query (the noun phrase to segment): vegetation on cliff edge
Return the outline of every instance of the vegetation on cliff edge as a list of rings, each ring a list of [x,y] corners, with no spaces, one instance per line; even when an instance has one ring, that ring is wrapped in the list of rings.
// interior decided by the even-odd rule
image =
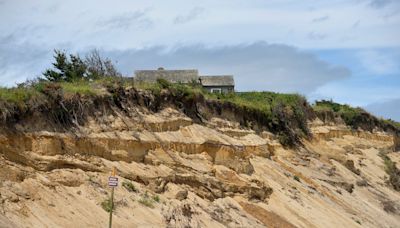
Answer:
[[[183,111],[192,117],[204,118],[207,114],[210,118],[214,115],[225,116],[228,109],[235,116],[235,120],[246,126],[258,131],[268,130],[276,134],[282,144],[292,146],[301,142],[301,138],[309,137],[310,133],[306,122],[317,117],[324,121],[334,121],[338,118],[343,120],[346,124],[356,129],[360,128],[371,131],[377,128],[392,132],[399,133],[400,124],[391,120],[378,119],[362,109],[323,100],[317,102],[311,107],[304,97],[298,94],[285,94],[270,92],[240,92],[224,94],[209,93],[195,82],[188,84],[173,84],[160,78],[156,83],[143,83],[135,82],[131,79],[120,77],[121,74],[116,71],[110,60],[101,58],[98,52],[94,51],[84,60],[76,55],[67,56],[64,52],[55,51],[53,69],[49,69],[44,72],[44,78],[40,78],[23,83],[13,88],[0,88],[0,121],[6,122],[8,118],[17,121],[22,115],[35,110],[48,110],[57,121],[62,124],[79,124],[77,112],[73,109],[83,109],[82,104],[74,104],[84,99],[92,99],[103,96],[108,96],[117,103],[121,103],[127,97],[121,97],[130,89],[136,91],[140,90],[149,92],[155,101],[153,105],[160,106],[168,99],[171,104],[181,108],[185,106]],[[197,107],[201,102],[204,107],[201,114]],[[161,108],[156,106],[155,110]],[[70,115],[74,116],[72,121]]]

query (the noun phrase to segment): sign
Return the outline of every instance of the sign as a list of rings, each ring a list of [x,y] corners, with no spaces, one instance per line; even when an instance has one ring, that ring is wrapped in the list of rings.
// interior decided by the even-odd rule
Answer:
[[[108,179],[108,183],[109,187],[117,187],[118,185],[118,178],[113,176],[110,176]]]
[[[114,187],[117,187],[118,185],[118,178],[114,176],[116,176],[116,169],[117,168],[113,167],[111,174],[108,179],[108,184],[111,188],[111,208],[109,216],[109,228],[112,228],[112,217],[114,201]]]

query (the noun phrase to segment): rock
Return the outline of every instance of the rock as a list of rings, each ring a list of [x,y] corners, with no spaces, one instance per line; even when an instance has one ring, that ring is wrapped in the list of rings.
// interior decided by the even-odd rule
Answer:
[[[262,186],[260,187],[253,184],[250,186],[247,193],[249,201],[250,200],[256,200],[263,201],[272,194],[273,189],[266,186]]]
[[[7,200],[11,202],[17,202],[19,201],[19,197],[14,193],[8,190],[2,189],[1,196],[4,200]]]
[[[368,186],[368,182],[364,179],[360,180],[357,180],[356,183],[357,186],[360,186],[365,187],[363,186]]]
[[[175,196],[176,199],[178,200],[182,200],[187,199],[188,193],[188,191],[186,190],[181,190],[177,192]]]

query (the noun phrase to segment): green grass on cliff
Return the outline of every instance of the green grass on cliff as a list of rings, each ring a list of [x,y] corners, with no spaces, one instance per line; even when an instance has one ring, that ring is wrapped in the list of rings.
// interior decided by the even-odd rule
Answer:
[[[42,80],[26,83],[13,88],[0,88],[0,105],[5,103],[5,107],[10,107],[10,104],[22,108],[21,110],[26,110],[39,101],[46,99],[49,95],[49,92],[53,93],[57,90],[62,95],[66,97],[78,94],[81,96],[95,96],[106,92],[108,88],[114,88],[121,87],[125,88],[132,87],[138,89],[151,91],[156,96],[160,95],[163,91],[168,91],[179,99],[190,99],[197,101],[195,98],[201,96],[210,101],[215,101],[223,107],[234,106],[256,119],[277,135],[281,142],[285,144],[290,144],[298,139],[298,137],[304,137],[309,135],[309,130],[307,125],[307,121],[314,116],[327,116],[340,117],[348,125],[356,129],[360,127],[367,130],[372,130],[376,127],[386,130],[395,131],[399,131],[400,124],[392,120],[378,119],[362,109],[336,103],[329,101],[319,101],[311,107],[304,97],[298,94],[285,94],[270,92],[239,92],[227,94],[221,94],[209,93],[198,84],[194,83],[188,85],[182,84],[172,84],[164,80],[160,80],[156,83],[138,83],[131,80],[120,78],[103,78],[95,81],[82,80],[71,82],[50,82]]]
[[[22,87],[8,88],[0,87],[0,101],[6,102],[7,103],[11,103],[19,106],[23,105],[30,100],[40,95],[39,91],[32,87],[26,88],[27,87]]]
[[[332,101],[324,100],[320,100],[322,101],[318,101],[312,106],[314,111],[317,115],[320,114],[324,114],[331,113],[338,116],[348,125],[354,128],[358,128],[360,127],[364,129],[370,127],[370,129],[365,130],[372,130],[372,128],[377,127],[385,129],[390,129],[388,128],[396,129],[400,132],[400,123],[393,120],[389,119],[378,118],[372,115],[363,109],[358,107],[352,107],[348,105],[336,103]]]
[[[286,105],[284,106],[297,107],[301,102],[306,101],[304,97],[298,94],[285,94],[263,91],[265,92],[239,92],[228,94],[224,94],[206,93],[205,96],[210,99],[215,99],[223,101],[231,102],[235,104],[240,106],[247,107],[260,110],[264,112],[269,115],[272,114],[273,107],[280,103]]]

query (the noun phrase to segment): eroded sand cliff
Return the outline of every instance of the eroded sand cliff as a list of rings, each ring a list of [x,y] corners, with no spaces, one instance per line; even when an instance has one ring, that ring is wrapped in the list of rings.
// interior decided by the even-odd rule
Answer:
[[[105,227],[108,223],[108,214],[100,204],[110,196],[106,181],[112,167],[116,167],[120,183],[115,192],[114,227],[400,227],[400,195],[389,183],[382,154],[386,154],[393,161],[400,162],[400,154],[392,151],[396,140],[391,134],[380,132],[355,131],[346,126],[323,123],[317,119],[309,123],[313,138],[302,140],[302,146],[292,149],[283,147],[271,132],[258,132],[242,127],[239,123],[220,118],[212,118],[200,125],[175,108],[166,108],[158,112],[139,109],[130,109],[129,113],[117,112],[95,118],[91,117],[74,132],[46,131],[33,130],[22,124],[14,126],[18,131],[3,130],[0,137],[0,227]],[[123,187],[121,182],[131,182],[136,188]]]

